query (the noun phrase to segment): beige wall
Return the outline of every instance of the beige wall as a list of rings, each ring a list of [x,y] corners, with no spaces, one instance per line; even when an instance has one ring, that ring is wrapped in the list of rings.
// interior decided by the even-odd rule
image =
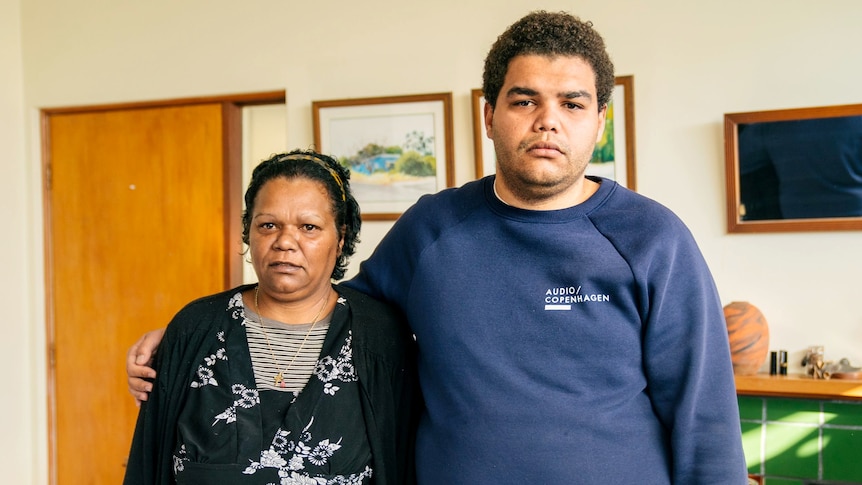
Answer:
[[[0,468],[5,483],[39,483],[44,482],[37,457],[43,455],[45,430],[44,390],[37,384],[44,374],[42,345],[38,342],[44,326],[41,318],[32,312],[41,297],[41,272],[36,259],[41,257],[41,245],[34,241],[41,226],[41,215],[33,202],[38,191],[38,174],[26,156],[27,120],[24,97],[20,10],[19,1],[0,0],[0,174],[0,219],[3,223],[0,251],[0,293],[5,303],[4,317],[0,320],[0,365],[4,376],[0,401]]]
[[[531,0],[442,0],[420,3],[389,0],[306,2],[295,0],[207,0],[129,2],[38,0],[0,0],[0,165],[0,205],[6,230],[0,244],[0,285],[7,304],[0,342],[0,365],[4,370],[4,396],[0,401],[0,465],[6,483],[46,483],[43,273],[38,138],[38,108],[287,89],[287,146],[307,147],[312,143],[310,105],[312,100],[452,91],[454,95],[456,176],[458,185],[473,178],[469,92],[480,85],[482,59],[493,40],[510,23],[539,4]],[[594,23],[605,36],[619,73],[635,75],[638,190],[675,210],[690,225],[714,273],[723,301],[748,300],[761,308],[771,325],[773,347],[796,351],[815,343],[825,344],[828,358],[847,357],[862,366],[862,311],[859,307],[862,235],[858,232],[745,235],[725,235],[722,118],[726,112],[862,103],[862,63],[855,48],[862,44],[862,3],[855,0],[728,0],[720,2],[597,0],[548,0],[541,5],[548,10],[571,10]],[[389,226],[381,223],[366,226],[360,260]],[[85,375],[69,385],[88,385]]]

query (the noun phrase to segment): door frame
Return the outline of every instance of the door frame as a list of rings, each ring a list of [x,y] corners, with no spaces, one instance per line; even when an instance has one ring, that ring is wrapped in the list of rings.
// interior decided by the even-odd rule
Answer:
[[[242,284],[243,263],[240,255],[243,246],[234,236],[241,233],[242,183],[242,108],[248,106],[286,103],[286,92],[281,90],[262,92],[135,102],[67,107],[45,108],[40,110],[42,192],[43,218],[43,251],[45,304],[47,413],[49,484],[58,483],[57,468],[57,427],[55,354],[55,331],[53,283],[53,237],[51,229],[52,211],[50,190],[52,181],[50,152],[50,118],[55,115],[89,113],[107,111],[190,106],[202,104],[222,104],[222,143],[224,183],[223,190],[225,242],[237,241],[237,248],[227,248],[224,277],[224,287],[228,288]]]

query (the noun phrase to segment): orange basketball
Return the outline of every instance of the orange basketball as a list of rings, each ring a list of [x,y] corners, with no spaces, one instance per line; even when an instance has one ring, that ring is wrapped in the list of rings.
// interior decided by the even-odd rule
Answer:
[[[768,354],[769,344],[769,331],[767,321],[759,309],[747,302],[732,302],[724,307],[724,313],[727,327],[734,373],[740,375],[747,375],[756,373],[764,363]]]

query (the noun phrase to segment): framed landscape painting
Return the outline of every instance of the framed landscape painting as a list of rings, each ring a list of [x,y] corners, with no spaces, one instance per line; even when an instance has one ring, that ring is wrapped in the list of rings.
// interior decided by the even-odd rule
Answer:
[[[422,196],[454,185],[453,153],[452,98],[451,93],[317,101],[312,103],[314,139],[317,150],[334,157],[350,171],[351,186],[365,220],[393,220]]]
[[[471,92],[471,102],[473,118],[473,130],[474,154],[476,177],[478,179],[495,172],[496,157],[494,149],[493,142],[486,136],[484,122],[484,108],[485,100],[481,89],[473,89]]]
[[[614,90],[608,108],[605,128],[602,139],[596,146],[592,160],[586,171],[586,175],[596,175],[610,179],[632,190],[636,188],[635,168],[634,131],[634,105],[633,76],[618,76],[615,80]]]

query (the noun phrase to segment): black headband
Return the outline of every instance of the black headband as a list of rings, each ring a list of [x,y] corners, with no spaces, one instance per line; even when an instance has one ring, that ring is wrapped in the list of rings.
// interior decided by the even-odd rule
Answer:
[[[337,172],[322,160],[312,155],[304,154],[293,154],[279,157],[277,162],[282,162],[292,160],[296,160],[311,161],[326,169],[332,176],[341,190],[342,196],[342,201],[346,201],[346,195],[343,183]]]

